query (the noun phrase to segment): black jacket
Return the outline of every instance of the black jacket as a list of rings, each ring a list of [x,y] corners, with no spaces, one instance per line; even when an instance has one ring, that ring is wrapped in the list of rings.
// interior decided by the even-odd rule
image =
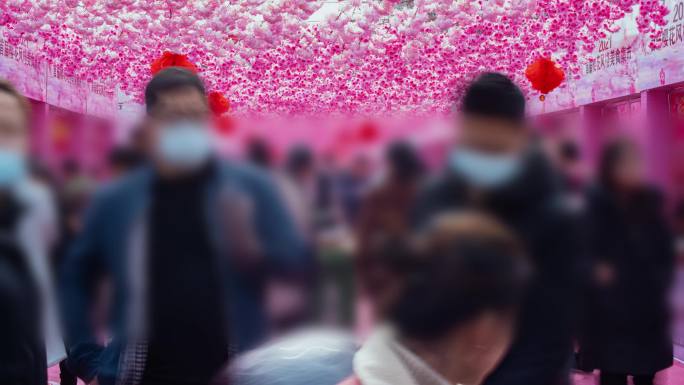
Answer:
[[[24,256],[6,231],[1,231],[0,241],[0,383],[4,385],[45,385],[47,381],[47,375],[45,345],[41,330],[40,302],[38,294]]]
[[[606,285],[593,284],[589,289],[585,324],[579,358],[581,367],[587,370],[598,368],[608,372],[635,374],[651,374],[670,366],[672,362],[672,341],[669,331],[669,319],[667,301],[667,293],[672,280],[674,265],[674,242],[668,229],[663,212],[661,195],[652,189],[647,188],[619,201],[617,196],[604,188],[594,187],[587,194],[587,227],[589,234],[591,259],[594,265],[601,263],[612,266],[615,273],[613,283]]]
[[[486,385],[553,385],[566,382],[572,349],[578,274],[582,249],[576,216],[564,201],[558,178],[542,155],[534,151],[527,158],[520,175],[506,186],[487,193],[476,193],[461,176],[449,170],[426,189],[417,203],[416,222],[423,224],[436,214],[449,210],[468,208],[480,209],[494,216],[514,230],[527,247],[535,269],[535,277],[523,304],[518,332],[512,348],[499,366],[486,381]]]

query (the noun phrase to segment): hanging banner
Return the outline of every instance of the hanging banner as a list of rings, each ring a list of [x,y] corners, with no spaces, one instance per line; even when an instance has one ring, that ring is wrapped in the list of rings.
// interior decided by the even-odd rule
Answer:
[[[35,48],[24,42],[13,44],[0,37],[0,78],[5,79],[14,85],[16,89],[28,98],[72,111],[84,114],[89,114],[100,117],[110,119],[116,116],[115,86],[102,83],[88,83],[66,75],[59,67],[48,65],[42,61],[34,54]],[[0,36],[3,31],[0,27]]]
[[[611,34],[604,39],[596,42],[593,52],[580,60],[581,68],[581,75],[579,79],[568,79],[564,87],[549,94],[544,102],[531,98],[529,109],[532,114],[542,114],[576,107],[583,105],[627,96],[645,90],[684,81],[684,0],[663,0],[671,12],[666,18],[667,24],[662,27],[661,47],[654,49],[649,47],[651,41],[650,36],[639,34],[636,21],[638,12],[632,12],[616,23],[621,28],[616,32]]]
[[[17,90],[27,97],[39,101],[45,101],[46,87],[46,66],[35,58],[27,47],[19,46],[15,46],[0,38],[0,78],[3,78],[12,83]]]
[[[111,119],[117,116],[117,103],[115,103],[115,94],[114,87],[101,84],[88,84],[89,93],[87,91],[86,110],[87,114],[90,115],[107,119]]]
[[[51,105],[63,108],[72,111],[84,114],[86,113],[87,96],[88,92],[87,84],[76,79],[65,76],[64,72],[58,67],[52,66],[48,66],[47,91],[46,102]]]

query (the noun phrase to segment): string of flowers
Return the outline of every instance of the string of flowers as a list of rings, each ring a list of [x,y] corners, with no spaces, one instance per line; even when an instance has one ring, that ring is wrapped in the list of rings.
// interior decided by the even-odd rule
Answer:
[[[244,114],[307,114],[400,112],[431,113],[448,111],[462,86],[477,73],[484,70],[496,70],[512,76],[523,85],[525,68],[538,57],[550,57],[562,66],[569,79],[579,76],[579,57],[593,49],[598,40],[617,30],[615,22],[631,12],[638,12],[637,22],[640,32],[652,37],[651,48],[655,48],[668,11],[660,0],[480,0],[464,1],[442,0],[349,0],[335,13],[320,23],[311,23],[307,20],[323,5],[323,1],[297,0],[243,0],[239,1],[193,0],[3,0],[0,4],[0,23],[4,37],[12,43],[27,42],[49,63],[61,67],[68,75],[89,81],[107,79],[117,84],[127,93],[139,95],[151,75],[149,65],[166,51],[182,54],[195,64],[210,88],[229,97],[233,112]]]

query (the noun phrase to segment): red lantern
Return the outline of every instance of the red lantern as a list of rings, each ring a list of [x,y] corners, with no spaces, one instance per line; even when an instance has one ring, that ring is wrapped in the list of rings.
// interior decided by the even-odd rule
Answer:
[[[196,73],[198,69],[193,63],[189,61],[186,55],[179,54],[168,51],[165,51],[162,56],[153,61],[150,68],[153,75],[155,75],[162,70],[166,68],[173,67],[181,67]]]
[[[562,68],[555,62],[549,58],[540,57],[527,67],[525,74],[527,78],[531,83],[533,89],[539,91],[542,95],[540,99],[544,101],[544,95],[547,94],[559,86],[565,80],[565,74]]]
[[[208,96],[208,103],[210,108],[212,112],[215,116],[220,116],[226,113],[230,110],[230,103],[226,97],[222,93],[215,91],[211,91]]]

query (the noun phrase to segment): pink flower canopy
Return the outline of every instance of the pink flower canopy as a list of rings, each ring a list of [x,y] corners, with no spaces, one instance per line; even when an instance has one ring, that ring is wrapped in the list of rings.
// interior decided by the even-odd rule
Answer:
[[[3,36],[12,43],[27,43],[48,62],[63,69],[67,74],[88,81],[103,81],[119,85],[124,92],[139,96],[151,75],[150,64],[166,50],[183,54],[198,67],[209,88],[224,93],[237,114],[299,114],[438,113],[448,111],[462,86],[480,71],[493,70],[508,74],[526,87],[525,68],[538,57],[551,57],[563,67],[569,78],[579,76],[579,57],[593,49],[595,43],[617,29],[615,22],[631,12],[638,12],[637,23],[641,33],[650,35],[655,42],[668,11],[659,0],[353,0],[340,2],[340,9],[316,24],[309,19],[323,5],[323,1],[291,0],[243,0],[237,1],[201,0],[1,0],[0,5],[0,24]]]

